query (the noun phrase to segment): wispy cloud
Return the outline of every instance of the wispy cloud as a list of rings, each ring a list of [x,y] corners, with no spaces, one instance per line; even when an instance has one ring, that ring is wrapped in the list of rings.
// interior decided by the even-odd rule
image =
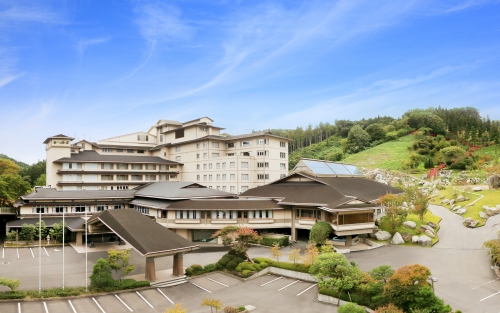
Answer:
[[[11,26],[13,22],[31,22],[46,23],[55,24],[64,23],[64,19],[60,14],[56,12],[32,3],[33,4],[27,5],[19,5],[17,2],[16,5],[2,11],[0,11],[0,25],[7,26]]]
[[[0,52],[0,88],[1,88],[13,81],[23,76],[25,74],[17,73],[15,70],[15,65],[17,62],[16,58],[9,57],[5,49],[1,49]]]
[[[77,42],[76,47],[77,52],[80,57],[82,57],[85,51],[89,46],[96,45],[109,41],[112,37],[99,37],[97,38],[85,39],[81,39]]]

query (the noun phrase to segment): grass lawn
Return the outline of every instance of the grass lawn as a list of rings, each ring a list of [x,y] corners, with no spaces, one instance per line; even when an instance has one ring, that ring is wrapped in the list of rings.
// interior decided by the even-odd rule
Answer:
[[[432,240],[432,245],[438,242],[439,238],[438,237],[438,232],[440,228],[439,222],[441,221],[441,217],[435,215],[428,211],[424,216],[423,224],[417,215],[413,214],[409,214],[406,220],[415,222],[417,225],[415,229],[407,228],[402,225],[395,230],[401,234],[405,232],[409,233],[413,235],[417,235],[419,236],[424,234],[420,230],[420,225],[427,225],[428,222],[433,222],[437,226],[435,232],[435,238],[431,238]],[[379,229],[387,231],[392,233],[389,226],[388,222],[382,219],[382,223],[379,225]],[[407,242],[403,245],[410,246],[416,246],[411,242]]]
[[[393,170],[401,170],[401,161],[406,160],[408,156],[408,151],[407,147],[411,145],[415,140],[414,135],[408,135],[393,141],[387,142],[356,154],[348,156],[343,162],[354,164],[366,168],[381,168]]]

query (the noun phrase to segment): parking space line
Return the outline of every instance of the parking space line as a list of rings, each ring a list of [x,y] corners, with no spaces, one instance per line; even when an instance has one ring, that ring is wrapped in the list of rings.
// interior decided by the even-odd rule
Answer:
[[[224,286],[226,287],[230,287],[227,285],[222,283],[210,278],[206,277],[207,279],[214,282]]]
[[[45,310],[46,313],[49,313],[46,303],[47,302],[43,302]]]
[[[283,278],[284,277],[281,277],[277,278],[268,282],[261,285],[262,286],[264,286],[271,283],[275,281]]]
[[[298,282],[300,282],[300,280],[297,280],[285,286],[278,290],[279,291],[280,291]]]
[[[151,308],[155,308],[140,294],[137,290],[136,293],[148,304]]]
[[[299,296],[307,291],[317,285],[318,284],[313,284],[313,285],[309,287],[303,291],[296,295]]]
[[[120,299],[118,295],[115,295],[115,297],[127,308],[130,312],[134,312],[133,311],[121,298]]]
[[[193,285],[201,289],[210,293],[213,293],[211,291],[200,286],[194,283],[192,283]]]
[[[4,258],[4,256],[5,248],[2,248],[2,258]]]
[[[479,299],[480,302],[496,295],[500,293],[500,291],[498,292],[497,292],[480,300]]]
[[[44,250],[47,256],[49,256],[49,255],[45,247],[43,247]]]
[[[20,249],[16,248],[17,252],[17,256],[19,259],[19,250]]]
[[[19,302],[18,305],[18,313],[21,313],[21,306]]]
[[[34,258],[34,254],[32,248],[30,248],[31,253],[33,258]]]
[[[174,302],[170,299],[158,288],[156,289],[172,304],[174,304]]]
[[[96,304],[98,306],[102,313],[106,313],[94,297],[92,297],[92,299]]]
[[[71,301],[72,300],[68,300],[69,303],[74,313],[78,313],[77,312],[74,307]]]
[[[495,281],[499,279],[500,279],[500,278],[497,278],[481,285],[477,286],[471,289],[476,289],[483,286]]]

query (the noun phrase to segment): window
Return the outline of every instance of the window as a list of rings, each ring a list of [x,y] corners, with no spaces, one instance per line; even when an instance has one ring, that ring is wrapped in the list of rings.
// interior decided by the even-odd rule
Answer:
[[[85,177],[85,181],[97,181],[98,179],[98,175],[94,174],[86,174]]]
[[[137,135],[137,140],[140,141],[148,141],[148,135]]]
[[[150,181],[156,181],[156,175],[144,175],[146,176],[145,179],[145,180]]]
[[[116,168],[120,170],[128,170],[128,164],[116,164]]]
[[[142,181],[143,177],[143,175],[131,175],[131,180],[134,181]]]
[[[197,175],[197,181],[200,181],[200,175]]]
[[[175,161],[181,161],[181,156],[176,156],[175,159]]]
[[[280,158],[286,158],[286,153],[284,152],[280,152]]]
[[[233,156],[236,154],[234,153],[227,153],[226,156]]]
[[[282,178],[286,177],[286,174],[280,174],[280,178]]]
[[[48,208],[44,206],[34,206],[32,210],[33,213],[48,213]]]
[[[146,207],[134,205],[134,209],[139,212],[143,214],[149,214],[149,211],[150,209]]]
[[[85,169],[88,170],[97,170],[98,168],[98,164],[96,163],[85,163]]]
[[[212,169],[212,163],[209,163],[209,167],[207,168]]]
[[[203,164],[203,169],[206,170],[207,168],[207,164]]]
[[[219,174],[216,175],[216,180],[219,181],[221,177],[221,175]]]
[[[162,135],[160,135],[160,142],[163,142],[164,138],[164,136]]]
[[[208,153],[203,153],[203,159],[207,159],[208,157]]]
[[[282,141],[280,141],[280,147],[285,148],[286,148],[286,142]]]
[[[82,181],[82,175],[80,174],[64,174],[62,178],[63,178],[63,181]]]
[[[235,174],[230,174],[230,180],[235,180]]]
[[[203,175],[203,181],[207,181],[207,175]]]
[[[127,153],[134,153],[134,150],[132,149],[127,149]]]
[[[204,132],[208,131],[206,129],[206,127],[200,127],[200,131]]]
[[[108,209],[108,205],[96,205],[95,209],[96,209],[97,212],[100,212]]]
[[[209,176],[209,181],[212,181],[213,180],[213,176],[211,173]]]
[[[257,174],[257,178],[258,180],[269,179],[269,174]]]
[[[119,181],[128,181],[128,175],[117,175],[116,180]]]
[[[84,212],[90,212],[90,208],[89,206],[79,205],[75,205],[77,206],[73,206],[71,211],[75,213]]]
[[[53,213],[60,213],[67,212],[67,206],[63,205],[61,206],[54,206],[52,210]]]
[[[196,145],[197,150],[198,149],[200,148],[200,144],[198,142]]]
[[[235,162],[230,162],[230,168],[235,168]]]
[[[252,153],[250,152],[241,152],[240,155],[243,156],[251,156]]]
[[[168,180],[169,176],[167,175],[159,175],[159,180],[162,181],[168,181],[169,179]]]
[[[251,146],[251,140],[247,140],[249,141],[241,141],[240,144],[241,147]]]
[[[206,148],[208,146],[208,142],[203,142],[203,148]]]
[[[260,145],[266,144],[267,145],[269,144],[269,140],[267,139],[257,139],[257,144]]]
[[[121,186],[116,186],[116,190],[128,190],[129,189],[128,186],[123,185]]]
[[[226,179],[226,174],[222,174],[222,180],[225,181]]]
[[[195,210],[191,210],[181,211],[177,210],[176,213],[176,219],[200,219],[201,217],[201,211]]]
[[[234,148],[235,147],[235,143],[227,143],[226,146],[228,148]]]
[[[216,169],[220,169],[220,163],[216,163]]]
[[[230,186],[230,191],[231,193],[235,193],[235,186]]]
[[[103,147],[102,152],[113,152],[113,149],[108,148],[104,148]]]
[[[156,165],[154,164],[146,164],[145,167],[146,170],[156,170]]]
[[[125,151],[122,149],[116,149],[116,152],[118,153],[122,153]]]
[[[164,157],[166,157],[166,152],[164,152]]]
[[[141,170],[143,169],[143,165],[141,164],[132,164],[131,167],[132,170]]]
[[[200,153],[196,154],[196,159],[200,159],[200,154],[198,154]]]
[[[82,169],[82,163],[63,163],[63,169]]]
[[[241,174],[241,179],[244,180],[249,180],[249,175],[247,174]]]
[[[175,130],[175,139],[182,138],[184,137],[184,129],[177,129],[179,130]]]
[[[222,191],[226,191],[226,186],[222,186]]]
[[[258,162],[257,165],[258,168],[269,168],[269,163],[267,162]]]
[[[159,170],[168,170],[168,165],[160,165],[159,168]]]
[[[114,168],[113,164],[109,163],[102,163],[101,165],[101,169],[104,169],[109,170]]]
[[[124,209],[124,205],[122,204],[114,204],[113,207],[113,209]]]
[[[181,150],[181,146],[176,146],[175,148],[175,152],[180,152]]]
[[[219,148],[219,143],[217,142],[212,142],[212,148]]]
[[[212,158],[218,158],[219,157],[219,153],[212,153]]]
[[[220,190],[220,186],[216,186],[216,189],[219,190]]]
[[[241,188],[241,192],[244,192],[248,190],[250,188],[247,186],[242,186]]]
[[[146,153],[145,152],[145,150],[137,150],[137,153],[142,154]]]
[[[113,181],[113,175],[101,175],[101,181]]]
[[[249,168],[249,163],[247,162],[241,162],[241,168]]]
[[[222,169],[225,169],[226,167],[226,162],[222,162]]]
[[[257,151],[257,156],[269,156],[269,151],[265,150],[266,151]]]
[[[85,190],[99,190],[98,186],[87,186],[86,185]]]
[[[201,168],[200,164],[197,164],[196,166],[197,170],[200,170],[200,166]]]
[[[286,170],[286,163],[280,163],[280,169],[282,170]]]
[[[177,165],[173,164],[175,165],[170,165],[171,170],[173,168],[177,168]]]

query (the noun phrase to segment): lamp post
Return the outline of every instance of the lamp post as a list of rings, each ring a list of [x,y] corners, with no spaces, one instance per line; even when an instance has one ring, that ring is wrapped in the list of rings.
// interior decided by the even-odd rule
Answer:
[[[434,294],[434,282],[438,282],[438,279],[435,277],[430,276],[429,275],[428,280],[432,281],[431,282],[433,292]]]
[[[87,245],[88,245],[87,240],[87,209],[86,207],[84,208],[85,212],[85,268],[85,284],[87,292],[88,290],[88,263],[87,265],[88,260],[88,256]]]
[[[41,214],[42,210],[40,207],[39,212],[39,293],[41,293]]]
[[[62,245],[63,243],[62,252],[62,288],[64,291],[65,287],[65,228],[66,230],[65,223],[65,215],[66,207],[63,207],[62,224]]]

